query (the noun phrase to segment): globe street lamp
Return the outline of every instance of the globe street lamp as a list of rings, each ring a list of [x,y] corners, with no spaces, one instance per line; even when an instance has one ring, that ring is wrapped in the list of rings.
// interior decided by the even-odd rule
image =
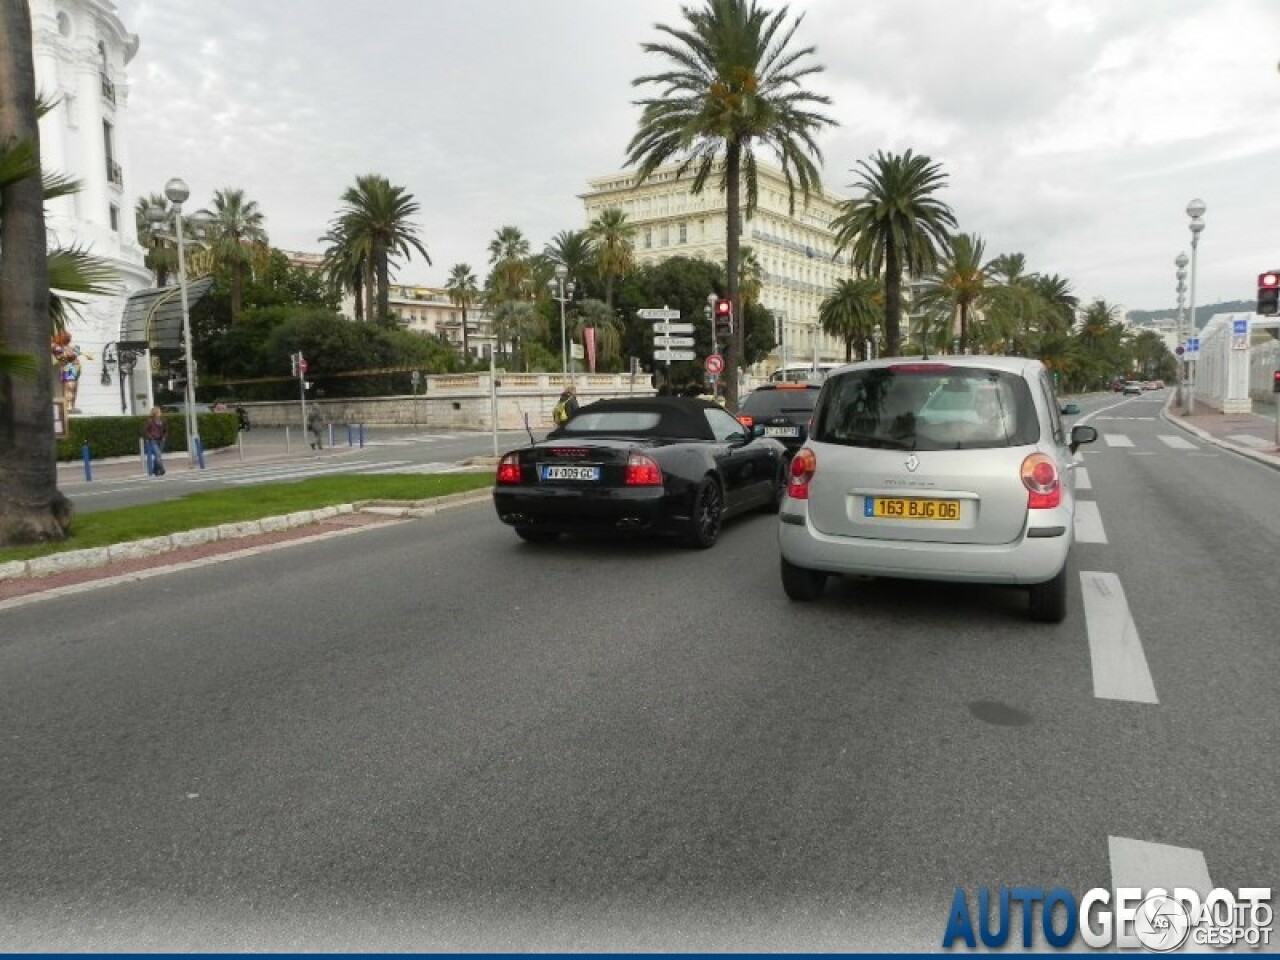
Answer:
[[[568,368],[568,345],[567,341],[565,305],[572,296],[575,289],[575,283],[571,280],[566,283],[568,271],[564,264],[556,264],[555,269],[555,278],[550,284],[553,299],[558,301],[560,308],[561,338],[562,352],[562,377],[565,385],[569,383]]]
[[[1187,267],[1189,260],[1185,252],[1180,252],[1175,261],[1177,282],[1176,287],[1177,304],[1176,337],[1184,353],[1179,358],[1179,371],[1178,396],[1179,406],[1185,411],[1187,390],[1186,383],[1190,363],[1189,346],[1189,337],[1184,337],[1185,302]]]
[[[1203,218],[1207,208],[1205,203],[1199,199],[1194,199],[1186,206],[1186,212],[1190,219],[1191,243],[1190,304],[1190,319],[1191,329],[1190,334],[1193,339],[1197,336],[1196,313],[1197,252],[1199,236],[1205,226]],[[1186,408],[1187,415],[1194,413],[1194,392],[1195,368],[1193,364],[1190,368],[1190,391]]]
[[[195,388],[185,258],[182,211],[182,204],[188,199],[190,191],[186,183],[179,178],[172,178],[165,185],[164,192],[171,205],[168,212],[153,206],[148,212],[148,217],[153,223],[158,224],[171,217],[175,227],[178,258],[178,275],[182,312],[182,323],[185,369],[185,417],[188,455],[191,463],[196,464],[199,447],[198,423],[195,413]]]

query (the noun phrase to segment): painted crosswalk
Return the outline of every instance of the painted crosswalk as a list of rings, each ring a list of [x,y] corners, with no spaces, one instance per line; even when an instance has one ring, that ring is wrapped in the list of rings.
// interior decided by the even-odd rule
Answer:
[[[1103,439],[1108,447],[1117,448],[1130,448],[1134,446],[1133,440],[1124,434],[1103,433]]]
[[[459,435],[445,434],[430,434],[425,435],[398,437],[383,439],[370,439],[365,441],[364,447],[393,447],[426,444],[459,439]]]
[[[1192,450],[1196,449],[1196,445],[1183,437],[1172,435],[1163,435],[1159,435],[1159,440],[1169,447],[1174,449],[1187,450]]]

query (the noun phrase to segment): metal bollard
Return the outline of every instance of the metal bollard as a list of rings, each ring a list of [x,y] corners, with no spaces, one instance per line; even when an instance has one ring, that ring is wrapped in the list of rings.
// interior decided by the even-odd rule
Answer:
[[[286,455],[291,452],[291,437],[290,428],[287,424],[285,427]]]
[[[91,452],[89,444],[86,440],[82,447],[82,457],[86,481],[92,481]]]
[[[237,442],[239,459],[242,463],[244,459],[244,452],[243,431],[239,430],[237,433]]]
[[[362,422],[359,426],[359,445],[362,450],[365,445],[365,428]]]
[[[194,438],[195,450],[197,462],[200,469],[205,469],[204,454],[203,444],[201,438],[197,436]]]
[[[353,428],[351,424],[347,424],[346,426],[348,446],[350,447],[354,445],[353,435],[354,436]]]

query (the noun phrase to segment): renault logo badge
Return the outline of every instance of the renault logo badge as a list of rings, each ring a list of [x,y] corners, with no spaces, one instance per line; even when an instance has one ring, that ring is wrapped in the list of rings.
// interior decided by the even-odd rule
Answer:
[[[912,472],[916,471],[919,465],[919,461],[916,455],[912,454],[905,462],[905,465],[908,471]]]

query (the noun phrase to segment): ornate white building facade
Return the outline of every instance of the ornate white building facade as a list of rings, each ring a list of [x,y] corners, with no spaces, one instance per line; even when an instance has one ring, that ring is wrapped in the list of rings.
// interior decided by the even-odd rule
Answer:
[[[105,348],[119,339],[122,313],[128,294],[154,285],[151,273],[143,266],[144,252],[137,240],[129,178],[128,89],[126,68],[138,49],[138,38],[126,30],[110,0],[31,0],[35,75],[38,95],[57,105],[40,120],[42,169],[71,176],[81,184],[79,192],[47,203],[47,227],[50,246],[82,248],[110,264],[117,276],[117,295],[89,298],[70,315],[69,329],[82,357],[76,407],[81,414],[120,414],[121,397],[116,366],[109,366],[110,385],[102,381]],[[124,402],[129,411],[140,410],[147,400],[147,377],[134,378]]]
[[[790,361],[823,360],[844,360],[844,345],[820,332],[817,313],[822,300],[831,294],[838,280],[852,275],[848,254],[835,257],[835,235],[830,226],[844,198],[825,190],[810,197],[807,204],[798,190],[794,212],[790,209],[787,184],[780,170],[758,164],[758,204],[750,218],[743,213],[741,245],[752,249],[762,269],[761,304],[774,314]],[[638,264],[655,262],[676,256],[700,257],[722,265],[726,259],[726,199],[713,176],[700,195],[691,194],[692,172],[677,179],[675,165],[658,169],[639,185],[632,170],[590,180],[588,193],[582,195],[588,224],[606,208],[619,207],[635,229],[634,256]],[[776,366],[782,356],[774,355],[772,366]]]

